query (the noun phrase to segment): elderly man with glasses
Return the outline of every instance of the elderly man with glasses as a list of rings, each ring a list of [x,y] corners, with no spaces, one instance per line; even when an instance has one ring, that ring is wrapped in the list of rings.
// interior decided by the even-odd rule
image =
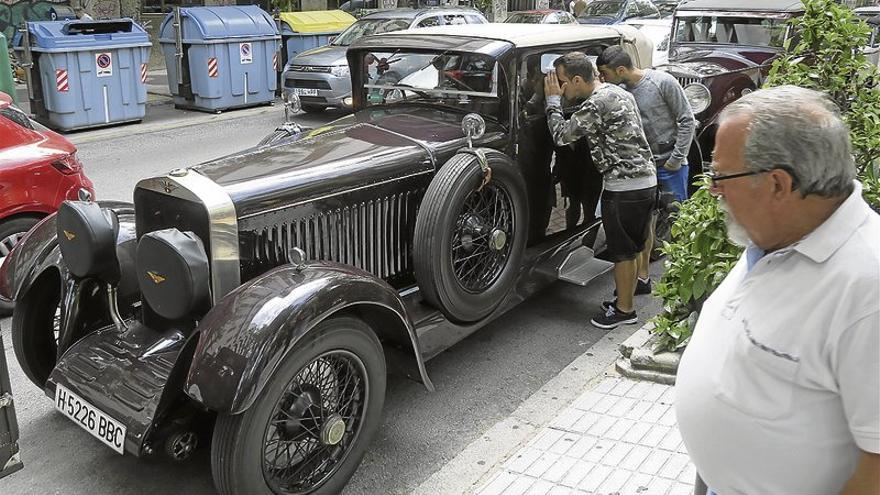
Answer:
[[[863,199],[855,171],[848,131],[832,102],[819,92],[788,86],[754,92],[729,105],[720,116],[710,185],[725,212],[729,237],[747,248],[736,266],[704,304],[694,334],[682,358],[676,384],[676,410],[682,438],[697,469],[712,494],[876,494],[880,483],[880,218]]]

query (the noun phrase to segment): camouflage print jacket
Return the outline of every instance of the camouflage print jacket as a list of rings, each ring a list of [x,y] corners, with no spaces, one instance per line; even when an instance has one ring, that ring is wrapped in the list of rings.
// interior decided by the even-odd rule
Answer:
[[[633,96],[623,89],[612,84],[600,84],[592,94],[566,122],[563,115],[559,97],[547,96],[546,107],[549,128],[556,144],[560,146],[572,143],[583,137],[587,139],[594,164],[603,177],[605,189],[612,191],[624,191],[642,189],[657,185],[656,170],[652,155],[643,130],[641,119]]]

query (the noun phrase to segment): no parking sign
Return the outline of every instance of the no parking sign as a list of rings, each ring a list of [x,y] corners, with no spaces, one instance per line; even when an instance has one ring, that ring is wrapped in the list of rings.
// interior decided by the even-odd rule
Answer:
[[[108,52],[103,53],[96,53],[95,57],[97,77],[108,77],[113,75],[112,67],[112,54]]]
[[[252,45],[249,41],[246,43],[240,43],[240,64],[250,64],[253,62]]]

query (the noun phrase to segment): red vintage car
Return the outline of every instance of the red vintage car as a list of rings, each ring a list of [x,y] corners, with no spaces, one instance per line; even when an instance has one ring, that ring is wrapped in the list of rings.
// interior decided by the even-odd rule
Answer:
[[[0,91],[0,266],[20,238],[43,217],[55,211],[64,200],[88,200],[94,198],[93,184],[84,174],[82,165],[76,155],[76,147],[62,136],[35,122],[13,104],[10,96]],[[0,298],[0,314],[8,314],[13,306]]]

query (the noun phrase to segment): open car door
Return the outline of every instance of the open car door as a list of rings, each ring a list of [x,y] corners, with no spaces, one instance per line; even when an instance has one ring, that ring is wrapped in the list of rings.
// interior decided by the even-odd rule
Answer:
[[[21,469],[23,465],[20,458],[18,445],[19,433],[11,391],[10,379],[2,339],[0,335],[0,479]]]

